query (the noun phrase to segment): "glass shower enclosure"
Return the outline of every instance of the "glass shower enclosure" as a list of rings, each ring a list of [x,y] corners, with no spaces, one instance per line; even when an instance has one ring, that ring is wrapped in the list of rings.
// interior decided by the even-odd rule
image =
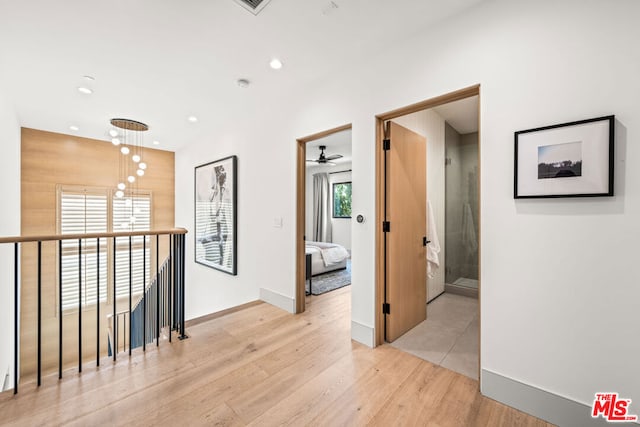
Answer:
[[[478,214],[479,210],[478,193],[478,132],[460,135],[456,130],[447,123],[445,127],[445,239],[445,282],[450,292],[455,292],[457,288],[462,288],[472,292],[478,288]]]

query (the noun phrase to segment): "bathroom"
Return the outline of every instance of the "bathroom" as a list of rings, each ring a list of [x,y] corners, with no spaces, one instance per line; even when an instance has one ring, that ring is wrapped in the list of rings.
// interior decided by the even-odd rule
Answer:
[[[427,231],[430,242],[427,248],[427,319],[390,344],[395,347],[429,361],[477,380],[479,372],[480,313],[479,306],[479,249],[480,245],[479,214],[479,119],[478,97],[474,96],[394,119],[396,123],[424,137],[427,145]]]

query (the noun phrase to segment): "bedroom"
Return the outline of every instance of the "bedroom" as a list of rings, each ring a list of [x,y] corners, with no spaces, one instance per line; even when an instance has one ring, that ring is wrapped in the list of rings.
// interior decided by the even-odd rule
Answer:
[[[308,142],[306,146],[305,209],[305,238],[306,292],[307,296],[319,295],[351,284],[351,198],[352,194],[351,129],[348,128]]]

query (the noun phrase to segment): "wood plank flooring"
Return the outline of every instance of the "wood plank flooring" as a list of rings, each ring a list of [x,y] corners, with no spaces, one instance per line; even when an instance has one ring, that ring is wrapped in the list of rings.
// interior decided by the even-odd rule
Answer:
[[[123,354],[115,363],[105,358],[98,369],[87,364],[81,375],[71,370],[59,381],[55,375],[44,377],[42,387],[36,388],[34,384],[22,384],[18,396],[8,392],[0,394],[0,425],[60,425],[83,426],[126,425],[152,426],[162,424],[237,426],[305,425],[348,426],[370,425],[375,426],[417,425],[438,426],[548,426],[545,422],[481,396],[476,381],[385,345],[372,350],[350,340],[350,288],[346,287],[323,295],[308,298],[306,313],[294,316],[267,304],[260,304],[187,328],[189,339],[153,346],[145,353],[138,351],[130,358]]]

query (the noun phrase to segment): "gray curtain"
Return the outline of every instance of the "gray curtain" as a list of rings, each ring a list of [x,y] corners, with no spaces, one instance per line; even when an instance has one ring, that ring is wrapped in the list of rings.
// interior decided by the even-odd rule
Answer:
[[[330,196],[329,177],[327,173],[318,173],[313,175],[313,241],[328,242],[332,242],[331,225]]]

